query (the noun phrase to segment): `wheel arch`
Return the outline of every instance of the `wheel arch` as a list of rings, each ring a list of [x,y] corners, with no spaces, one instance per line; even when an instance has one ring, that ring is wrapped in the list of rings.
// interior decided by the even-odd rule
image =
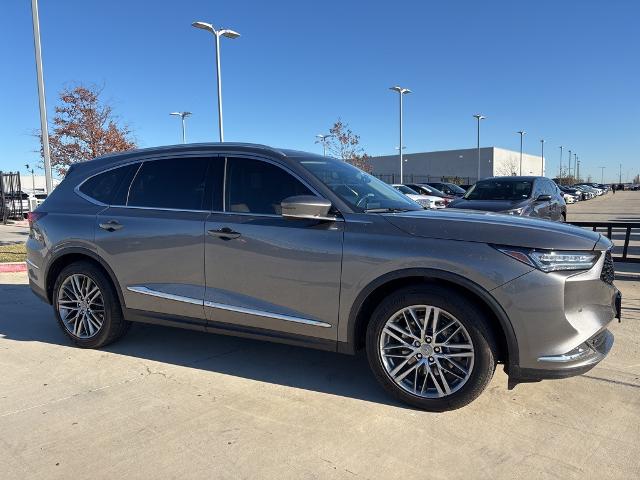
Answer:
[[[86,261],[92,263],[105,272],[111,283],[117,293],[120,304],[124,307],[123,296],[115,275],[109,266],[94,251],[81,247],[68,247],[56,253],[49,263],[44,275],[45,281],[45,291],[48,303],[52,304],[53,300],[53,291],[57,277],[62,270],[69,264],[79,261]]]
[[[364,347],[364,340],[368,323],[371,315],[376,307],[385,296],[401,288],[413,285],[436,283],[441,286],[452,288],[463,294],[482,309],[491,323],[491,327],[495,334],[499,349],[499,360],[507,365],[508,370],[517,365],[518,361],[518,348],[515,333],[508,317],[500,305],[487,290],[469,279],[453,273],[435,269],[423,268],[413,268],[388,273],[374,280],[365,287],[357,297],[351,308],[348,320],[347,335],[347,341],[339,343],[338,350],[347,353],[354,353]]]

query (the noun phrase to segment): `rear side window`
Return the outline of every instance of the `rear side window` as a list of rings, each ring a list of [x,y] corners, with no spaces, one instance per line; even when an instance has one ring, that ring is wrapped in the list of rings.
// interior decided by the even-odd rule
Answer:
[[[132,175],[139,164],[134,165],[129,165],[113,169],[94,176],[85,181],[79,188],[80,192],[95,200],[105,204],[111,204],[116,191],[122,183],[130,183]]]
[[[167,208],[185,210],[203,210],[205,192],[206,174],[209,163],[209,158],[177,158],[171,159],[150,161],[144,162],[135,177],[129,191],[127,205],[154,208]]]
[[[308,188],[292,175],[276,165],[264,161],[242,158],[227,158],[227,169],[226,210],[231,212],[281,215],[281,201],[288,197],[298,195],[314,195]]]

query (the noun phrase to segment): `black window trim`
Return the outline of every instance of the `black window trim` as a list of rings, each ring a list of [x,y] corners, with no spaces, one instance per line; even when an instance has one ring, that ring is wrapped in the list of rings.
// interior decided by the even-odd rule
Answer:
[[[97,172],[87,177],[74,188],[74,192],[82,198],[96,205],[105,207],[168,211],[175,212],[212,213],[230,215],[255,216],[277,218],[283,218],[282,215],[272,214],[265,214],[246,212],[232,212],[226,210],[227,168],[228,164],[227,160],[229,157],[238,158],[243,158],[267,162],[275,166],[280,168],[295,178],[308,188],[312,193],[320,198],[326,199],[326,197],[320,193],[302,177],[285,165],[268,157],[237,151],[239,152],[218,152],[212,153],[194,152],[190,154],[174,155],[176,154],[156,155],[145,158],[138,158],[111,167]],[[175,158],[187,158],[192,157],[201,158],[204,156],[211,159],[223,157],[225,163],[224,167],[222,201],[222,211],[209,209],[207,210],[195,210],[122,205],[108,204],[99,201],[87,195],[80,191],[81,186],[90,179],[96,176],[112,170],[134,164],[139,164],[138,168],[129,185],[129,190],[141,168],[143,163],[150,161],[165,160]],[[343,221],[342,217],[336,216],[335,221]],[[127,203],[128,201],[129,191],[127,194]]]

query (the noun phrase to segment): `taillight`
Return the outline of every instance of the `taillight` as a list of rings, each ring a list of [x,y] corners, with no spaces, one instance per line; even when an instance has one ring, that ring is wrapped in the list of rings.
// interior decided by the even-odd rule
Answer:
[[[27,218],[30,227],[32,227],[36,222],[48,214],[44,212],[34,211],[28,213]]]

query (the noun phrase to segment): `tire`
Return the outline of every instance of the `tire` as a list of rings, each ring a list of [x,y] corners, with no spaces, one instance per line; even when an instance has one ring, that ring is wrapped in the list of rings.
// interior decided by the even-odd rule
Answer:
[[[486,319],[476,306],[455,290],[435,285],[425,285],[404,288],[395,292],[383,300],[375,310],[368,325],[366,335],[366,347],[369,364],[377,380],[396,399],[423,410],[438,412],[457,409],[466,405],[479,396],[489,383],[495,370],[497,353],[496,342]],[[419,333],[420,317],[423,311],[431,313],[423,334]],[[400,327],[405,332],[413,325],[412,333],[421,340],[400,334],[396,329]],[[403,319],[411,316],[411,310],[417,317],[417,323],[409,323]],[[434,337],[433,314],[437,308],[439,313]],[[398,368],[396,379],[406,375],[399,384],[391,375]],[[453,325],[438,334],[438,330],[452,323]],[[452,340],[444,342],[453,330]],[[389,353],[397,353],[396,358],[390,358]],[[413,346],[405,347],[408,339]],[[410,314],[404,318],[402,312]]]
[[[84,348],[99,348],[107,345],[117,340],[127,332],[131,324],[124,319],[116,291],[113,285],[102,269],[89,262],[79,261],[64,267],[56,279],[53,292],[53,305],[58,324],[75,345]],[[83,297],[83,292],[90,293],[85,297],[93,301],[84,300],[82,307],[76,300]],[[98,289],[99,298],[95,292],[94,287]],[[76,294],[80,289],[80,295]]]

